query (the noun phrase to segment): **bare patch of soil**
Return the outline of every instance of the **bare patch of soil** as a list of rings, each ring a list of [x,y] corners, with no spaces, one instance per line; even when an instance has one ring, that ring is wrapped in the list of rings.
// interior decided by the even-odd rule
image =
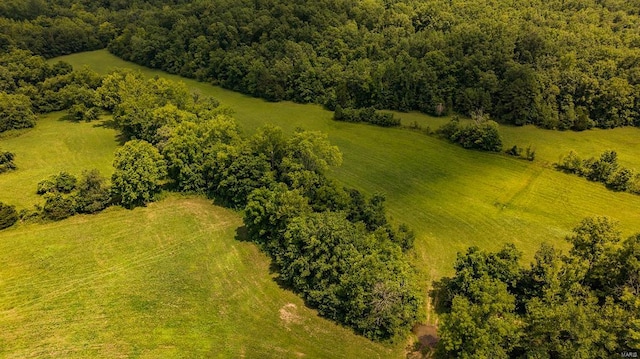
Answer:
[[[420,342],[423,346],[427,346],[433,348],[434,348],[437,343],[439,339],[437,335],[437,328],[432,325],[417,325],[412,329],[413,333],[417,336]]]
[[[297,306],[292,303],[286,303],[279,311],[279,315],[284,324],[287,329],[289,324],[296,324],[301,322],[301,318],[297,312]]]

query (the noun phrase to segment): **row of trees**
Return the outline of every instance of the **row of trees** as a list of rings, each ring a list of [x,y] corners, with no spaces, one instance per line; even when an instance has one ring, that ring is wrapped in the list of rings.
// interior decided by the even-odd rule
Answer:
[[[618,163],[617,156],[617,152],[613,150],[607,150],[597,159],[593,157],[585,159],[581,159],[575,151],[570,151],[567,155],[562,157],[559,162],[555,164],[556,168],[562,171],[579,175],[586,178],[591,181],[604,183],[610,189],[617,191],[625,191],[637,194],[640,194],[640,176],[631,169],[622,166]]]
[[[228,206],[245,209],[245,223],[250,239],[258,243],[271,256],[283,282],[299,293],[323,315],[349,326],[371,339],[389,339],[407,331],[419,318],[422,296],[415,283],[414,273],[403,252],[412,246],[413,234],[405,227],[394,229],[386,220],[383,197],[378,195],[368,199],[356,190],[343,188],[327,177],[328,168],[341,164],[342,156],[338,149],[329,143],[326,135],[318,132],[298,130],[288,137],[279,128],[268,126],[260,129],[250,138],[242,138],[233,119],[212,100],[191,95],[183,86],[157,79],[145,80],[132,73],[115,73],[106,77],[98,91],[104,104],[111,103],[115,123],[130,140],[116,156],[116,172],[112,178],[113,193],[120,197],[117,201],[126,205],[138,205],[150,200],[143,195],[154,191],[147,184],[158,184],[166,172],[169,186],[181,191],[207,193]]]
[[[24,213],[23,216],[40,216],[46,219],[55,220],[61,220],[78,213],[90,214],[99,212],[106,208],[112,203],[109,186],[108,186],[105,178],[100,175],[99,170],[95,170],[84,171],[79,180],[74,176],[66,172],[61,172],[46,179],[38,183],[37,192],[45,198],[45,202],[43,208],[38,208],[38,213]]]
[[[286,100],[321,103],[333,110],[338,104],[344,108],[374,107],[402,110],[418,110],[441,116],[453,110],[465,115],[479,109],[489,112],[500,122],[522,125],[531,123],[548,128],[583,130],[595,126],[605,128],[640,124],[640,74],[638,70],[640,31],[634,24],[638,23],[637,2],[591,1],[582,2],[555,0],[532,4],[508,1],[477,1],[472,4],[460,4],[448,0],[424,1],[365,2],[350,0],[334,0],[319,2],[293,2],[280,0],[244,1],[198,1],[141,11],[108,46],[114,54],[144,65],[218,84],[228,88],[275,101]]]
[[[441,316],[439,352],[444,357],[467,358],[612,358],[627,352],[633,353],[640,345],[640,235],[634,235],[623,241],[613,221],[604,217],[584,219],[567,239],[572,246],[567,256],[551,245],[542,244],[529,268],[523,268],[520,264],[521,253],[512,245],[507,245],[500,251],[491,254],[473,247],[463,254],[459,254],[455,264],[456,274],[439,282],[436,299]]]
[[[95,213],[113,204],[131,208],[148,204],[163,189],[206,194],[231,207],[245,210],[245,223],[251,240],[256,242],[271,256],[283,282],[301,295],[323,315],[351,327],[359,333],[376,340],[392,339],[407,332],[420,318],[423,296],[416,284],[415,274],[405,254],[412,246],[414,235],[406,226],[394,227],[387,221],[382,194],[368,198],[356,190],[342,187],[326,176],[330,168],[341,164],[342,156],[338,148],[330,144],[326,135],[319,132],[298,130],[289,136],[277,127],[265,126],[250,137],[242,137],[228,110],[220,109],[216,100],[190,93],[184,85],[157,78],[146,80],[138,72],[118,71],[99,79],[99,86],[92,90],[93,105],[113,113],[113,125],[121,131],[126,143],[116,151],[110,186],[96,170],[82,172],[80,178],[63,171],[38,183],[37,192],[44,197],[44,205],[31,212],[24,210],[21,217],[60,220],[78,213]],[[13,219],[8,208],[7,219]]]
[[[356,123],[359,122],[364,122],[383,127],[393,127],[400,126],[401,122],[399,118],[397,118],[391,113],[380,112],[371,107],[357,109],[347,108],[343,109],[340,105],[336,105],[333,119],[337,121],[352,122]]]

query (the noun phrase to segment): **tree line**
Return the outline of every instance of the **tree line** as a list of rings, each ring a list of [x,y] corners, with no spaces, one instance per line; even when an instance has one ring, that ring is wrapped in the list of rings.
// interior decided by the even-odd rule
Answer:
[[[559,162],[555,164],[556,168],[564,172],[578,175],[584,177],[588,180],[605,184],[607,188],[616,191],[629,192],[635,194],[640,194],[640,175],[633,170],[620,165],[618,162],[617,152],[613,150],[607,150],[601,154],[599,158],[591,157],[583,160],[575,151],[570,151],[566,156],[562,156]]]
[[[506,245],[498,252],[489,252],[473,247],[458,255],[455,265],[455,276],[441,279],[437,284],[434,296],[442,323],[439,328],[440,339],[437,350],[440,357],[471,358],[487,357],[496,358],[616,358],[626,352],[635,353],[640,346],[640,236],[637,234],[623,240],[614,221],[606,217],[591,217],[583,220],[566,239],[571,247],[567,254],[545,243],[541,246],[530,266],[524,267],[520,265],[521,253],[512,245]]]
[[[390,340],[404,335],[421,316],[423,296],[417,285],[416,274],[405,254],[413,245],[414,233],[404,225],[395,227],[387,220],[383,195],[366,196],[357,190],[343,187],[326,175],[330,168],[341,164],[342,154],[322,132],[299,130],[288,136],[278,127],[265,126],[249,137],[241,136],[234,118],[213,99],[190,92],[185,85],[158,78],[146,79],[139,72],[117,71],[105,76],[84,72],[97,81],[95,88],[72,87],[72,95],[91,93],[83,103],[87,110],[95,108],[113,113],[112,125],[122,133],[124,145],[115,151],[114,172],[109,182],[95,170],[83,172],[80,178],[64,171],[42,180],[35,189],[44,199],[44,205],[17,213],[12,206],[0,205],[0,224],[11,226],[20,216],[24,220],[60,220],[79,213],[96,213],[112,205],[134,208],[152,202],[162,190],[203,194],[228,207],[245,210],[244,220],[249,239],[260,245],[272,258],[282,282],[305,298],[320,314],[350,327],[360,334],[375,340]]]
[[[482,1],[471,4],[448,0],[364,2],[352,0],[334,0],[318,2],[294,2],[279,0],[243,1],[216,0],[194,2],[144,11],[109,44],[110,51],[123,58],[151,67],[221,85],[227,88],[275,101],[286,100],[321,103],[331,109],[375,107],[405,111],[416,110],[441,116],[452,111],[465,115],[481,109],[499,122],[519,125],[534,124],[547,128],[583,130],[594,127],[640,126],[640,30],[634,25],[640,21],[637,1],[538,1],[532,2]]]

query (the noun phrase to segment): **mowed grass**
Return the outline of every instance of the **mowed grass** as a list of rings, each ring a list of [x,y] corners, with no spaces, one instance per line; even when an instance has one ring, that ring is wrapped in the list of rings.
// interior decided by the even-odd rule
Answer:
[[[103,176],[109,177],[113,171],[112,164],[114,151],[118,145],[117,138],[117,131],[102,126],[103,121],[85,122],[71,122],[62,120],[66,113],[59,112],[41,116],[34,128],[25,131],[17,132],[15,136],[8,136],[0,137],[0,150],[13,152],[16,156],[14,162],[17,166],[17,170],[0,174],[0,202],[11,204],[19,208],[31,208],[34,204],[42,203],[42,198],[36,194],[37,183],[51,175],[66,171],[74,175],[79,176],[83,170],[98,169]]]
[[[23,225],[0,232],[0,357],[5,358],[278,358],[378,358],[402,356],[402,345],[393,348],[371,342],[327,320],[318,317],[314,311],[307,308],[298,296],[278,286],[269,270],[270,261],[255,245],[235,239],[242,219],[235,212],[211,205],[206,199],[175,196],[133,211],[115,208],[93,216],[81,215],[56,223]]]
[[[102,50],[57,58],[78,66],[86,65],[103,73],[119,67],[139,70],[148,76],[159,76],[183,81],[193,89],[215,97],[224,105],[232,108],[241,127],[248,133],[267,123],[277,124],[289,132],[298,127],[326,132],[333,143],[339,146],[344,156],[344,165],[333,172],[333,176],[346,185],[358,188],[370,193],[381,192],[386,194],[389,212],[395,222],[405,222],[417,231],[415,258],[417,267],[421,270],[426,285],[430,280],[452,274],[456,253],[474,245],[490,250],[499,249],[504,243],[513,242],[523,251],[525,260],[530,260],[541,242],[548,242],[566,248],[564,238],[585,216],[608,215],[619,221],[625,236],[640,232],[640,196],[611,192],[602,185],[556,171],[550,164],[572,148],[585,155],[596,155],[609,148],[617,149],[623,164],[640,169],[640,129],[628,128],[606,131],[598,130],[579,133],[546,131],[530,127],[500,127],[507,145],[533,146],[537,149],[538,160],[532,163],[502,155],[466,150],[433,137],[405,129],[389,129],[360,124],[339,123],[331,120],[332,113],[317,105],[306,105],[287,102],[271,103],[210,85],[149,69],[122,60]],[[415,121],[426,127],[436,128],[447,121],[414,113],[400,114],[405,124]]]

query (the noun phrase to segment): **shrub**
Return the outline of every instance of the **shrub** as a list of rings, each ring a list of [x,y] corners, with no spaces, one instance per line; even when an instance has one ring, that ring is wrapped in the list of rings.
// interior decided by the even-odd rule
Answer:
[[[520,157],[522,153],[522,149],[520,148],[516,145],[513,146],[513,147],[506,151],[507,154],[516,157]]]
[[[57,175],[50,176],[50,177],[39,182],[37,186],[37,193],[41,195],[48,193],[54,192],[69,193],[76,188],[77,181],[76,177],[66,172],[61,172]]]
[[[49,178],[41,181],[37,184],[37,194],[42,195],[46,193],[52,192],[56,191],[56,186],[55,181],[53,176]]]
[[[535,148],[532,148],[530,145],[526,148],[525,153],[525,159],[530,160],[528,161],[533,161],[535,160],[536,152]]]
[[[492,121],[489,121],[477,124],[476,123],[464,126],[461,129],[458,133],[458,136],[455,141],[459,143],[465,148],[470,148],[488,151],[498,152],[502,150],[502,140],[499,134],[497,122]]]
[[[13,161],[15,157],[14,153],[0,151],[0,173],[1,173],[16,169],[16,167]]]
[[[468,149],[477,149],[487,151],[498,152],[502,150],[502,140],[498,130],[498,124],[491,120],[482,119],[466,125],[462,125],[456,116],[451,121],[440,128],[437,132],[443,137],[452,142],[457,143]]]
[[[567,156],[561,157],[560,162],[556,164],[557,168],[565,172],[570,173],[581,174],[583,170],[582,165],[583,167],[583,162],[575,151],[571,150]]]
[[[47,193],[45,199],[46,197],[45,203],[43,209],[43,214],[45,218],[53,220],[61,220],[69,217],[75,214],[75,202],[72,197],[64,196],[59,193]]]
[[[14,206],[7,205],[1,202],[0,203],[0,230],[10,227],[17,222],[19,218]]]
[[[99,113],[99,109],[95,107],[88,107],[81,103],[79,104],[74,104],[68,109],[68,113],[72,120],[77,121],[85,121],[89,122],[98,119]]]
[[[66,172],[61,172],[55,177],[55,181],[56,189],[60,192],[65,193],[69,193],[76,188],[77,181],[76,177]]]
[[[615,191],[629,191],[631,183],[634,177],[634,174],[632,170],[626,168],[622,168],[611,175],[608,179],[606,183],[607,187]]]
[[[335,110],[334,115],[334,120],[346,122],[364,122],[383,127],[394,127],[400,125],[400,119],[394,117],[394,115],[390,113],[384,113],[377,111],[372,107],[362,108],[360,109],[344,108],[338,105]]]
[[[106,208],[110,202],[110,189],[105,184],[106,180],[100,175],[99,171],[94,169],[90,171],[84,171],[81,179],[78,185],[78,190],[75,195],[76,211],[79,213],[96,213]]]

